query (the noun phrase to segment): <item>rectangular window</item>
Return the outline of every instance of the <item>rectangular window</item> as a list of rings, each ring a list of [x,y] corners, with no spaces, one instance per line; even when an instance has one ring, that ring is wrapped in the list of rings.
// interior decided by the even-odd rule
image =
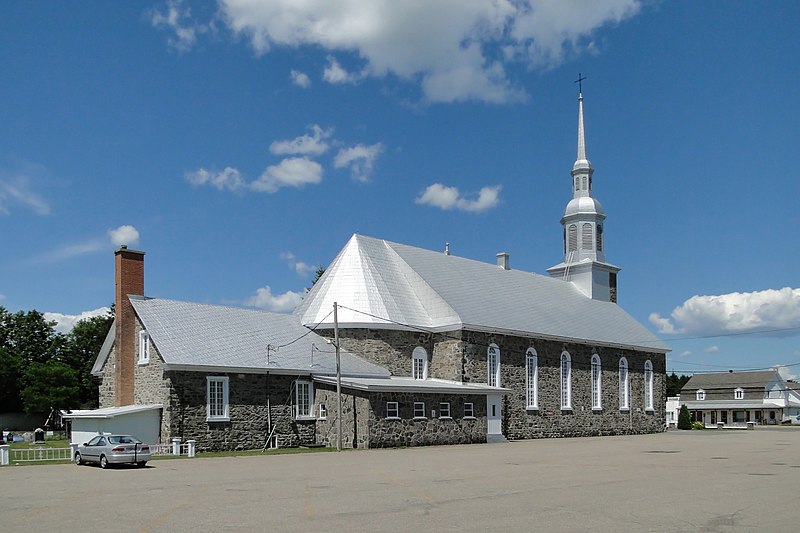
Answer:
[[[424,402],[414,402],[414,418],[425,418],[425,406]]]
[[[309,418],[313,416],[312,409],[313,388],[311,382],[297,380],[296,385],[295,403],[296,409],[296,418]]]
[[[325,403],[320,403],[319,406],[319,414],[318,418],[323,420],[327,418],[327,408]]]
[[[149,351],[149,334],[143,330],[139,332],[138,339],[138,364],[142,365],[149,363],[150,354]]]
[[[399,406],[398,402],[386,402],[386,418],[393,419],[399,419]]]
[[[474,404],[472,403],[465,403],[464,406],[464,418],[475,418],[474,411]]]
[[[440,415],[439,413],[440,418],[451,418],[450,409],[450,403],[448,402],[442,402],[439,409],[440,411]]]
[[[207,421],[229,421],[229,378],[225,376],[207,376]]]

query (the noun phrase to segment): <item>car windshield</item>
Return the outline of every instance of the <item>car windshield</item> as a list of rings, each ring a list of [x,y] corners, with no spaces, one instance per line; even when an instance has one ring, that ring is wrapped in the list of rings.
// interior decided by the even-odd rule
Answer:
[[[135,438],[131,436],[110,436],[108,439],[110,443],[115,444],[135,444],[140,442]]]

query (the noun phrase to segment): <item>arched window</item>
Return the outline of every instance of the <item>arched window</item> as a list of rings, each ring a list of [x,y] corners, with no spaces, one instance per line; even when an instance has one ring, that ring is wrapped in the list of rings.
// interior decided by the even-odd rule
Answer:
[[[734,399],[739,400],[745,399],[744,398],[744,390],[740,387],[734,390]]]
[[[493,343],[489,345],[487,353],[487,382],[489,386],[498,387],[500,386],[500,350],[496,344]]]
[[[601,397],[601,363],[599,355],[593,354],[591,361],[591,382],[592,404],[592,409],[598,410],[602,408]]]
[[[571,409],[571,355],[565,350],[561,355],[561,409]]]
[[[427,379],[427,353],[425,349],[421,347],[417,347],[413,350],[412,357],[412,375],[414,379]]]
[[[603,249],[603,226],[600,224],[597,225],[596,236],[596,250],[598,251],[602,251]]]
[[[575,251],[577,250],[577,224],[571,224],[568,228],[568,245],[567,243],[568,252]]]
[[[629,387],[628,364],[626,357],[621,357],[619,364],[619,402],[620,410],[629,410]]]
[[[592,250],[593,246],[592,245],[593,243],[592,226],[590,223],[583,223],[581,229],[582,237],[581,248],[584,250]]]
[[[645,397],[645,410],[654,410],[653,393],[653,368],[651,360],[646,360],[644,368],[644,375]]]
[[[530,347],[526,353],[526,404],[528,409],[538,409],[538,358],[537,353],[534,348]]]

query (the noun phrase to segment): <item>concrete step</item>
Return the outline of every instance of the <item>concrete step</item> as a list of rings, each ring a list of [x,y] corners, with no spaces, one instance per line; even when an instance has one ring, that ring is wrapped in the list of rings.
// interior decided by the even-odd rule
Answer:
[[[505,443],[510,442],[501,434],[488,434],[487,437],[487,443]]]

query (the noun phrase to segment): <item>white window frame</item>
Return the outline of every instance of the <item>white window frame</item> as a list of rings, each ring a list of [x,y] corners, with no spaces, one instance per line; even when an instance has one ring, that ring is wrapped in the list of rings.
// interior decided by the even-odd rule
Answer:
[[[413,419],[426,419],[425,402],[413,402]]]
[[[439,407],[439,419],[452,419],[451,415],[450,402],[440,402]]]
[[[212,422],[226,422],[230,421],[229,391],[229,378],[226,376],[207,376],[207,421]],[[215,398],[219,395],[219,399]]]
[[[536,351],[532,346],[526,352],[526,408],[529,410],[534,410],[538,409],[538,355]]]
[[[592,410],[602,410],[602,367],[600,358],[598,354],[593,354],[591,361],[591,386]]]
[[[399,403],[395,401],[386,402],[386,419],[395,420],[400,420],[399,411]]]
[[[619,407],[621,411],[628,411],[630,408],[630,389],[629,366],[626,357],[621,357],[619,364]]]
[[[138,336],[138,365],[144,365],[148,364],[150,360],[150,356],[149,333],[145,330],[140,330]]]
[[[705,395],[705,390],[701,389],[698,389],[696,392],[696,401],[704,401],[705,399],[706,393]]]
[[[572,410],[571,397],[571,356],[568,351],[563,351],[560,358],[560,408],[563,410]]]
[[[306,380],[296,380],[295,385],[295,419],[300,420],[314,419],[313,406],[313,382]]]
[[[500,374],[501,356],[499,347],[493,343],[489,345],[487,352],[487,385],[494,387],[500,387]]]
[[[467,419],[475,419],[474,403],[472,402],[465,402],[464,405],[464,418]]]
[[[654,381],[653,366],[651,360],[646,360],[644,367],[644,376],[645,408],[646,411],[654,411]]]
[[[422,380],[427,379],[428,367],[428,362],[427,351],[421,347],[416,347],[412,353],[412,378]]]
[[[739,387],[735,389],[734,394],[734,399],[737,400],[743,400],[744,398],[744,390],[740,387]]]
[[[322,402],[318,404],[318,419],[322,420],[326,420],[327,418],[327,408],[326,403]]]

